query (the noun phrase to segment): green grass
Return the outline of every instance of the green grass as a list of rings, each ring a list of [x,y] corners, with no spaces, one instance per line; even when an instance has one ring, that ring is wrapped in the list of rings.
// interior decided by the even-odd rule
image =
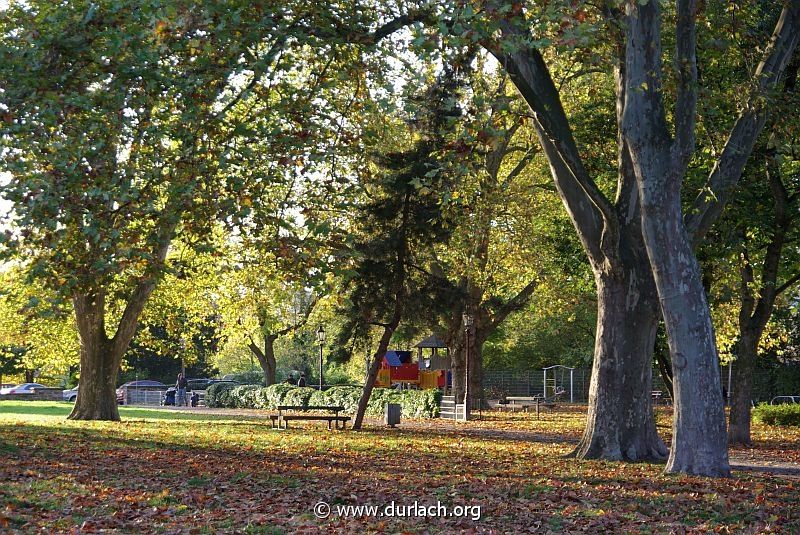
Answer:
[[[72,410],[74,403],[64,402],[14,401],[0,401],[0,414],[15,414],[29,416],[42,416],[60,418],[66,418]],[[166,408],[156,408],[152,409],[133,407],[119,406],[120,419],[180,420],[206,421],[211,420],[231,420],[230,416],[224,416],[193,414]]]
[[[531,528],[539,531],[640,532],[668,533],[677,531],[800,532],[796,481],[744,473],[722,480],[662,475],[663,464],[579,461],[565,458],[581,431],[582,417],[578,409],[536,420],[534,415],[492,415],[484,421],[460,425],[438,421],[401,424],[400,429],[373,428],[358,432],[329,431],[322,426],[276,431],[264,419],[185,413],[167,409],[119,408],[123,422],[79,422],[66,420],[71,404],[38,402],[0,402],[0,501],[11,506],[0,510],[0,526],[27,532],[78,531],[85,521],[88,528],[113,532],[170,532],[195,529],[200,532],[289,533],[298,531],[401,532],[456,532],[474,529],[510,532]],[[321,499],[333,505],[384,505],[390,502],[482,506],[482,520],[447,518],[315,518],[312,506]],[[770,428],[756,427],[768,446],[786,457],[798,451],[798,433],[775,434]],[[530,438],[503,435],[502,430],[530,431]]]

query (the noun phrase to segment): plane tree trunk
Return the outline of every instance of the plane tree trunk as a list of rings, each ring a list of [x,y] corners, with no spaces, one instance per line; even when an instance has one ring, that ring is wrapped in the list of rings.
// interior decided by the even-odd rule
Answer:
[[[274,344],[279,335],[277,334],[269,334],[264,337],[264,349],[262,350],[251,337],[249,341],[248,348],[258,361],[263,373],[265,386],[269,386],[276,383],[276,360],[274,350]]]
[[[101,288],[74,292],[72,298],[80,344],[80,374],[78,395],[74,406],[68,418],[74,420],[120,420],[116,399],[115,385],[123,357],[136,332],[141,314],[157,282],[157,274],[164,264],[177,221],[173,213],[155,233],[156,246],[153,256],[152,273],[140,279],[136,284],[128,299],[113,336],[108,336],[106,327],[105,290]]]
[[[514,53],[504,53],[490,48],[534,113],[534,126],[550,166],[555,185],[577,232],[592,267],[598,295],[598,317],[587,423],[582,439],[574,453],[578,458],[640,461],[664,459],[668,451],[657,434],[652,409],[652,354],[658,315],[656,291],[650,267],[644,252],[640,221],[640,207],[632,163],[620,131],[618,131],[618,186],[616,198],[612,203],[599,190],[584,167],[556,87],[539,51],[533,48],[520,47]],[[619,34],[618,54],[620,58],[615,69],[618,123],[620,127],[625,94],[624,46]],[[504,37],[518,41],[525,36],[525,31],[508,23],[503,26]]]

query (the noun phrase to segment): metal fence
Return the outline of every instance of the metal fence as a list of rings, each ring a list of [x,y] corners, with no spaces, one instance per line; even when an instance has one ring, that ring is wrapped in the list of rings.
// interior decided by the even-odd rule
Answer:
[[[134,388],[124,387],[123,392],[123,403],[126,405],[160,406],[165,392],[166,390]]]
[[[491,399],[506,396],[531,396],[544,393],[544,375],[542,370],[521,371],[515,370],[484,370],[484,398]],[[587,368],[575,368],[572,373],[572,394],[575,402],[585,402],[588,398],[589,382],[591,370]],[[549,395],[554,384],[566,391],[566,399],[570,398],[570,377],[569,370],[557,370],[548,372],[548,395]]]
[[[544,393],[544,372],[540,370],[484,370],[484,399],[493,399],[505,396],[531,396]],[[754,402],[767,401],[778,395],[799,395],[800,391],[794,392],[783,391],[788,388],[777,379],[789,369],[789,365],[785,368],[765,369],[755,369],[752,376],[753,387],[752,396]],[[588,398],[591,368],[576,368],[573,372],[573,398],[575,402],[586,402]],[[569,400],[570,386],[569,370],[555,370],[555,384],[566,391],[566,399]],[[663,392],[662,400],[668,399],[668,389],[658,369],[653,369],[653,390]],[[727,394],[729,387],[729,377],[727,365],[720,368],[721,386]],[[548,395],[552,394],[553,382],[553,371],[548,371]],[[735,388],[735,384],[731,384],[730,388]]]

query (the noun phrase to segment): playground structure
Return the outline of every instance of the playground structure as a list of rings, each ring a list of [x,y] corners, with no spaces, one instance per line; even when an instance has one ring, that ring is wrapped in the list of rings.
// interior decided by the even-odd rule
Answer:
[[[402,387],[413,385],[421,389],[443,388],[446,383],[448,370],[438,369],[420,370],[419,362],[412,362],[412,351],[391,350],[386,353],[376,381],[376,386],[385,387],[398,384]]]
[[[401,388],[431,389],[436,388],[447,389],[451,384],[450,355],[445,343],[435,335],[426,338],[415,345],[417,356],[415,363],[413,350],[389,350],[384,357],[376,382],[376,386],[385,388],[397,385]],[[528,396],[532,399],[537,399],[547,403],[564,400],[568,394],[570,404],[575,402],[574,387],[574,368],[562,365],[555,365],[543,368],[543,387],[541,393],[534,396],[532,391]],[[430,350],[427,354],[423,350]]]
[[[574,372],[575,368],[562,365],[555,365],[543,368],[543,399],[547,400],[561,397],[566,394],[566,389],[564,388],[566,371],[569,371],[569,391],[570,403],[574,403]],[[550,379],[548,379],[548,371],[550,371]],[[560,372],[560,381],[558,376]]]
[[[377,377],[376,386],[387,387],[397,383],[403,387],[413,386],[423,389],[444,388],[449,384],[450,366],[450,356],[446,345],[437,335],[431,335],[413,346],[417,349],[417,361],[413,363],[413,351],[392,350],[387,351]],[[423,350],[430,350],[427,356]],[[444,356],[440,353],[444,348]]]

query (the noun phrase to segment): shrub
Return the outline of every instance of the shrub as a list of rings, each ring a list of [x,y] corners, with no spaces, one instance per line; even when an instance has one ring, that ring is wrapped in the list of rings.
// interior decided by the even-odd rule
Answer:
[[[308,401],[308,405],[317,406],[330,406],[335,404],[331,402],[329,396],[327,396],[325,391],[314,390],[310,397]]]
[[[753,416],[756,421],[769,425],[788,426],[800,426],[800,404],[771,405],[767,404],[759,404],[753,411]]]
[[[257,391],[261,389],[261,387],[257,385],[240,385],[242,386],[237,386],[230,391],[229,396],[229,407],[238,408],[255,408],[255,395]]]
[[[356,412],[362,389],[358,387],[344,386],[336,386],[324,391],[324,400],[323,405],[340,406],[344,407],[344,412],[352,414]],[[317,404],[315,400],[314,404]]]
[[[254,395],[254,408],[259,409],[271,409],[269,402],[269,396],[272,391],[269,387],[264,387],[257,390]]]
[[[286,393],[281,404],[285,405],[300,406],[306,407],[310,404],[309,400],[311,397],[317,390],[310,387],[296,387],[286,392]]]
[[[220,399],[224,394],[227,399],[227,395],[236,385],[229,383],[214,383],[207,388],[204,401],[207,407],[222,407],[227,406],[222,404]]]
[[[263,408],[274,410],[280,405],[284,404],[284,399],[287,393],[292,390],[297,388],[299,388],[293,385],[285,383],[278,383],[262,389],[263,393],[258,398],[265,400],[261,403],[265,405]]]
[[[311,405],[338,406],[344,407],[344,413],[355,414],[362,391],[361,387],[347,386],[335,386],[321,392],[309,387],[299,387],[284,383],[279,383],[262,389],[256,385],[233,386],[229,384],[216,384],[209,387],[206,396],[206,405],[210,407],[249,408],[276,410],[279,405],[307,406]],[[367,415],[377,417],[383,416],[387,403],[400,403],[403,416],[411,418],[431,418],[439,416],[440,390],[412,390],[400,391],[391,389],[377,388],[373,391],[367,407]]]

